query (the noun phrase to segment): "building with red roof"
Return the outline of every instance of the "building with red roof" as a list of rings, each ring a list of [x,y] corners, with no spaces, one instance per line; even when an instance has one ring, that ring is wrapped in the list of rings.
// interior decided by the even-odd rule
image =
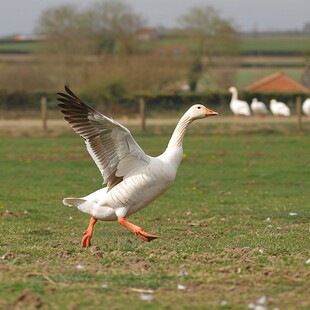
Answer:
[[[262,92],[294,92],[309,93],[310,89],[299,83],[293,79],[288,76],[284,71],[280,71],[275,73],[261,79],[245,87],[245,90],[249,91]]]

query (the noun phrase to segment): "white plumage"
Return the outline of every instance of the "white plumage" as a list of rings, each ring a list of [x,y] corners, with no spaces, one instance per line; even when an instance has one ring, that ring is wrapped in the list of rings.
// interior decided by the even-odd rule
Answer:
[[[310,116],[310,98],[308,98],[303,102],[302,109],[303,113],[308,116]]]
[[[175,178],[177,171],[182,159],[183,149],[183,139],[188,125],[195,120],[219,114],[199,104],[192,106],[182,117],[176,127],[164,153],[157,157],[153,157],[146,155],[136,142],[127,128],[112,119],[105,116],[82,102],[69,88],[65,87],[67,94],[60,93],[59,104],[65,119],[73,129],[77,133],[84,139],[87,149],[101,172],[104,182],[107,186],[81,198],[64,198],[63,203],[70,206],[75,206],[83,212],[91,215],[91,220],[82,240],[82,246],[89,246],[92,235],[93,227],[97,220],[110,221],[116,221],[133,231],[145,241],[150,241],[158,237],[147,233],[137,226],[128,222],[125,218],[147,206],[169,188]]]
[[[254,114],[260,115],[262,116],[268,114],[268,110],[266,106],[263,102],[259,101],[258,100],[257,98],[253,98],[250,106],[253,113]]]
[[[289,107],[284,103],[282,102],[280,102],[274,99],[273,98],[270,102],[270,109],[272,113],[276,116],[290,116],[291,114]]]
[[[229,92],[233,93],[232,94],[232,96],[230,104],[230,108],[234,115],[237,115],[250,116],[251,114],[250,108],[247,102],[238,99],[238,93],[236,88],[232,86],[232,87],[229,88]]]

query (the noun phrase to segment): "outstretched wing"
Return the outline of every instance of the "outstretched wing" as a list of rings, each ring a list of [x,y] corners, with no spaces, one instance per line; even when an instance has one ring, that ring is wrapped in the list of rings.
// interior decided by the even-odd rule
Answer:
[[[66,93],[57,93],[60,97],[57,99],[60,103],[58,104],[65,119],[73,129],[77,133],[84,139],[88,151],[92,157],[100,171],[104,180],[104,184],[108,184],[109,189],[119,183],[125,177],[133,173],[138,169],[148,164],[150,159],[139,146],[134,139],[128,129],[116,121],[103,115],[91,107],[82,102],[66,85],[65,87]]]

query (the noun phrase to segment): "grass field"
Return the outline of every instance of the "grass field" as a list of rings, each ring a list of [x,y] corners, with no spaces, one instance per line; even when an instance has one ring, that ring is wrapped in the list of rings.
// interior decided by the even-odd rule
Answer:
[[[286,34],[288,35],[258,35],[244,36],[241,38],[241,42],[240,51],[249,53],[248,52],[262,51],[275,52],[273,51],[280,52],[278,51],[287,52],[296,52],[296,51],[304,53],[310,51],[310,46],[309,37],[306,35],[292,35]]]
[[[305,262],[309,259],[310,179],[310,143],[308,133],[283,134],[266,131],[261,133],[217,135],[214,127],[205,126],[203,132],[191,131],[185,142],[186,157],[180,168],[176,181],[170,190],[150,206],[130,218],[133,223],[140,225],[148,232],[161,237],[150,243],[143,242],[117,223],[98,223],[95,228],[93,246],[88,249],[80,248],[81,237],[88,224],[89,217],[72,208],[61,206],[62,198],[71,195],[84,195],[100,187],[101,177],[85,149],[82,141],[72,133],[57,137],[0,139],[0,218],[1,228],[0,251],[0,309],[249,309],[257,304],[268,309],[310,309],[310,265]],[[150,133],[136,135],[136,139],[148,154],[157,155],[164,149],[169,138],[169,128],[156,136]]]
[[[237,70],[236,77],[236,85],[237,85],[242,88],[247,86],[259,80],[275,73],[281,70],[285,72],[289,77],[300,83],[301,77],[304,70],[303,68],[289,68],[282,67],[284,68],[279,68],[267,67],[267,66],[264,68],[255,68],[257,67],[249,68],[240,68]]]
[[[38,51],[41,46],[42,45],[38,42],[4,42],[6,43],[0,42],[0,52],[3,53],[7,52],[8,53],[17,53],[15,52],[24,53],[32,53]]]
[[[309,52],[310,46],[309,37],[305,35],[276,34],[272,35],[258,34],[255,35],[252,34],[248,35],[240,35],[240,52],[245,53],[261,51],[268,52],[303,52],[301,53]],[[147,43],[146,50],[153,48],[157,48],[171,46],[187,46],[190,50],[194,50],[196,43],[191,36],[177,36],[173,37],[170,36],[158,39],[154,45],[154,41],[149,47]],[[13,42],[0,42],[0,52],[17,52],[32,53],[37,51],[42,47],[40,42]]]

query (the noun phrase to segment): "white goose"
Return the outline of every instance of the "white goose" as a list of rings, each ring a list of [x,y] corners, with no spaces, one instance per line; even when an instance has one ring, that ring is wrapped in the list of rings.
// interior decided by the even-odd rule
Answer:
[[[266,106],[263,102],[259,101],[258,100],[257,98],[253,98],[250,106],[253,113],[258,115],[263,116],[267,114],[268,114],[268,110]]]
[[[308,98],[303,102],[302,109],[303,113],[309,117],[310,117],[310,98]]]
[[[282,102],[280,102],[275,99],[271,99],[270,104],[270,109],[272,113],[276,116],[290,116],[291,114],[289,107],[284,103]]]
[[[230,104],[230,108],[234,114],[234,115],[238,116],[239,115],[250,116],[251,114],[250,108],[247,102],[238,99],[238,93],[236,87],[233,87],[233,86],[229,88],[229,92],[233,93],[232,94],[232,96]]]
[[[125,218],[147,206],[169,188],[175,178],[179,166],[182,160],[183,148],[183,139],[188,125],[195,120],[219,114],[200,104],[193,105],[181,118],[174,131],[165,152],[156,158],[146,155],[136,142],[128,129],[112,119],[105,116],[82,102],[69,88],[65,87],[67,94],[59,92],[58,104],[65,119],[73,129],[77,133],[84,139],[87,149],[101,172],[104,182],[107,186],[81,198],[63,198],[64,205],[75,206],[83,212],[91,216],[90,222],[82,240],[82,247],[90,247],[94,226],[97,220],[108,221],[116,221],[128,228],[145,241],[150,241],[158,237],[148,234],[140,227],[128,222]]]

